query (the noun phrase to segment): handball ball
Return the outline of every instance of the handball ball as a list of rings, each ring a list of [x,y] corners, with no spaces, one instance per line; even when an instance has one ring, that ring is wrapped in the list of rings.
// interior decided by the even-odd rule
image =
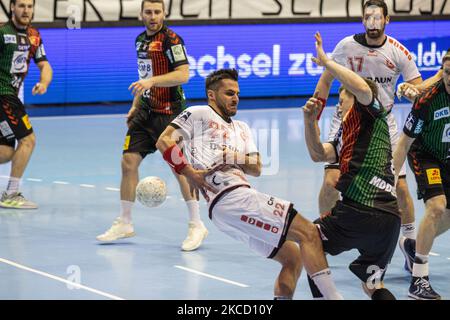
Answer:
[[[136,196],[138,201],[143,205],[149,207],[156,207],[160,205],[165,201],[167,193],[166,192],[166,186],[164,181],[158,177],[150,176],[140,180],[136,188]]]

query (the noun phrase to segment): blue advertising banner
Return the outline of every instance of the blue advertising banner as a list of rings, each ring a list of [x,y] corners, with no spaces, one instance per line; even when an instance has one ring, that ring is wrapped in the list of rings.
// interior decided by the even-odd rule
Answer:
[[[324,39],[326,51],[331,52],[336,44],[346,36],[364,31],[362,23],[327,23],[325,24],[280,24],[246,25],[181,26],[171,28],[185,40],[190,63],[190,82],[184,86],[187,99],[204,99],[204,78],[213,70],[225,67],[236,67],[240,73],[241,97],[273,97],[306,96],[311,94],[323,70],[312,63],[311,58],[314,54],[314,32],[320,31]],[[136,53],[134,46],[135,37],[144,29],[137,27],[125,27],[123,28],[89,28],[76,30],[58,29],[42,29],[41,32],[48,58],[54,69],[54,80],[47,94],[43,96],[31,96],[31,87],[40,79],[36,66],[32,67],[25,83],[25,100],[27,104],[113,102],[126,101],[133,99],[127,87],[138,78]],[[450,21],[391,22],[386,29],[387,33],[398,40],[410,50],[424,78],[431,76],[439,69],[441,56],[450,46]],[[334,83],[332,93],[337,93],[338,84]]]

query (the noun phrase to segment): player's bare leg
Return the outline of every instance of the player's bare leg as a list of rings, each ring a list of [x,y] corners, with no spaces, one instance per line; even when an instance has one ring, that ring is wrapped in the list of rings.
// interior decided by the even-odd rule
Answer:
[[[341,172],[337,169],[332,168],[328,168],[324,170],[324,174],[323,183],[319,195],[319,213],[321,214],[332,211],[331,210],[339,199],[339,192],[334,188],[338,180]]]
[[[121,212],[119,217],[115,219],[111,228],[101,235],[97,236],[97,240],[107,242],[130,237],[135,235],[132,221],[131,212],[136,196],[136,189],[139,179],[139,174],[138,169],[143,159],[139,153],[130,152],[123,154],[121,163],[122,175],[120,188],[121,208]]]
[[[17,148],[12,153],[12,158],[11,155],[11,148],[6,147],[2,147],[1,151],[5,150],[5,154],[1,156],[2,163],[8,162],[9,158],[11,161],[11,169],[7,189],[2,195],[0,201],[0,206],[5,208],[28,209],[37,209],[37,204],[26,199],[19,191],[21,180],[32,154],[36,143],[36,139],[34,133],[31,134],[19,140]]]
[[[286,239],[297,242],[300,246],[300,251],[303,265],[313,281],[327,301],[328,300],[338,300],[343,299],[339,292],[337,290],[331,276],[331,272],[328,266],[324,253],[321,240],[318,229],[313,223],[303,217],[298,213],[293,220],[289,229]]]
[[[274,291],[274,295],[275,299],[280,300],[291,300],[293,297],[296,288],[297,282],[300,276],[302,268],[302,264],[300,252],[298,244],[294,242],[290,241],[286,241],[283,245],[279,250],[273,259],[279,262],[283,266],[275,282]]]

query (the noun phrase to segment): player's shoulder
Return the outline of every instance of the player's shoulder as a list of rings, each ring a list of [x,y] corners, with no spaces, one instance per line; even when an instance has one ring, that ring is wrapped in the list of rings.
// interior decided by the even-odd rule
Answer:
[[[170,28],[165,25],[163,28],[162,32],[163,32],[167,40],[173,45],[181,44],[183,43],[183,39],[174,31]]]
[[[336,46],[337,47],[342,47],[348,45],[356,45],[357,43],[354,38],[356,36],[354,35],[349,35],[351,36],[347,36],[340,40]]]
[[[440,93],[440,92],[445,91],[445,87],[443,83],[443,80],[441,79],[421,93],[416,99],[414,104],[414,108],[417,109],[423,108],[422,107],[430,104],[434,97]]]
[[[144,31],[139,34],[138,35],[136,38],[135,42],[138,43],[136,42],[140,42],[144,40],[146,36],[146,31]]]
[[[26,30],[27,31],[27,35],[32,37],[32,36],[37,37],[41,37],[40,33],[38,29],[32,25],[29,25]]]
[[[391,53],[396,54],[401,58],[410,61],[414,62],[413,59],[412,55],[406,46],[405,46],[398,40],[391,36],[387,35],[387,39],[385,44],[384,47],[391,52]]]
[[[212,110],[212,108],[207,105],[193,105],[195,106],[191,106],[185,109],[184,111],[190,112],[192,114],[199,115],[203,115],[210,114]]]
[[[250,129],[249,125],[245,122],[241,120],[237,120],[233,119],[233,123],[238,126],[244,129],[250,130]]]

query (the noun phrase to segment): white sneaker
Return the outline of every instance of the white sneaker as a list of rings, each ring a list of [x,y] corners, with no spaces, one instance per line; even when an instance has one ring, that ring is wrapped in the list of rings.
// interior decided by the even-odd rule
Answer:
[[[6,208],[21,209],[37,209],[38,205],[35,203],[31,201],[26,199],[20,192],[16,192],[9,195],[8,195],[5,190],[2,195],[0,201],[0,207]]]
[[[203,240],[205,239],[208,234],[208,231],[202,222],[198,223],[193,222],[189,222],[189,225],[188,234],[186,238],[183,242],[181,247],[183,251],[192,251],[197,249],[201,245]]]
[[[109,229],[104,233],[95,238],[99,241],[108,242],[124,238],[132,237],[135,235],[134,230],[133,224],[131,223],[125,223],[123,222],[121,217],[119,217],[114,220],[113,224],[110,229]]]

